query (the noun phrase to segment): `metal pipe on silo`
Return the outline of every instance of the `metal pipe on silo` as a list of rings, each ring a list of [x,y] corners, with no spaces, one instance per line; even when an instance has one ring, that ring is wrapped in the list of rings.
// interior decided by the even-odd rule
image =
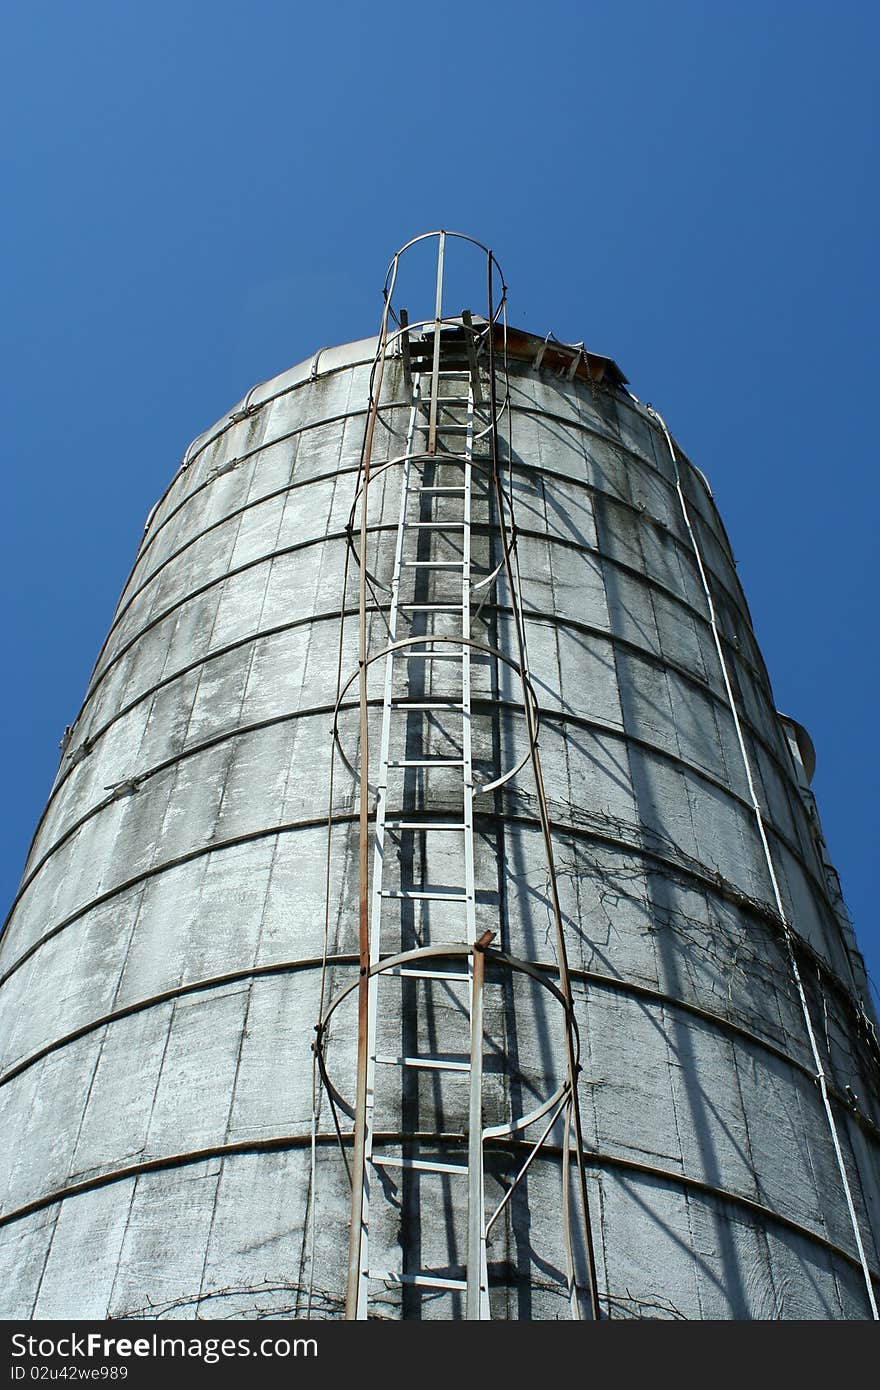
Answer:
[[[827,1089],[827,1081],[803,984],[792,939],[791,928],[783,900],[767,836],[763,813],[757,792],[718,629],[717,616],[700,549],[690,518],[683,491],[674,447],[666,425],[659,413],[648,406],[649,413],[656,419],[667,445],[675,469],[676,489],[684,521],[691,541],[705,596],[715,646],[755,815],[756,823],[778,914],[783,927],[787,951],[815,1067],[816,1078],[822,1098],[856,1246],[865,1281],[868,1301],[873,1319],[878,1320],[878,1309],[872,1285],[872,1280],[835,1121]]]

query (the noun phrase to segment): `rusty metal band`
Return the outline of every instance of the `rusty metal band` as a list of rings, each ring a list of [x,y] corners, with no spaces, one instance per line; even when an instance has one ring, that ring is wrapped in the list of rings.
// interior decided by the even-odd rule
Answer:
[[[0,1074],[0,1087],[9,1083],[45,1058],[90,1035],[125,1019],[180,998],[233,984],[317,969],[358,964],[360,956],[350,953],[336,953],[247,967],[213,976],[199,978],[133,1001],[100,1015],[29,1053]],[[638,982],[600,972],[571,967],[569,973],[572,980],[677,1011],[695,1018],[781,1061],[814,1083],[815,1071],[803,1061],[775,1043],[732,1019],[669,993]],[[880,1143],[880,1127],[860,1110],[853,1110],[850,1098],[834,1085],[829,1084],[829,1091],[836,1103],[851,1116],[875,1143]],[[523,962],[542,975],[556,973],[556,965],[548,962]],[[530,1124],[538,1115],[531,1113],[526,1118]],[[325,1018],[322,1006],[320,1018]],[[383,961],[378,968],[386,968]]]
[[[281,1153],[307,1148],[312,1141],[309,1132],[207,1146],[203,1148],[166,1155],[113,1169],[55,1189],[0,1215],[0,1229],[64,1201],[125,1181],[213,1160]],[[728,1204],[745,1211],[758,1222],[777,1225],[824,1249],[856,1270],[861,1270],[860,1259],[845,1248],[799,1221],[744,1195],[697,1178],[633,1159],[591,1150],[588,1161],[593,1168],[638,1174]],[[464,1144],[467,1138],[461,1133],[411,1133],[399,1131],[379,1131],[376,1136],[378,1142],[389,1145],[442,1139],[446,1142]],[[508,1138],[486,1143],[494,1151],[527,1152],[532,1146],[530,1141]],[[319,1146],[335,1146],[339,1143],[336,1133],[317,1134]],[[561,1146],[544,1144],[542,1152],[549,1159],[558,1161],[561,1156]],[[872,1281],[880,1285],[880,1271],[872,1266],[870,1272]],[[343,1143],[350,1144],[354,1135],[343,1132]]]
[[[46,944],[97,908],[165,873],[215,853],[260,840],[317,828],[326,828],[328,818],[321,816],[264,827],[200,846],[147,869],[96,896],[47,930],[24,950],[0,976],[0,988]],[[758,900],[749,898],[706,866],[677,859],[652,847],[598,828],[555,819],[551,823],[554,833],[577,840],[604,845],[645,860],[680,875],[729,902],[781,935],[782,924],[775,911]],[[795,946],[804,958],[823,967],[839,1001],[858,1019],[862,1018],[860,1005],[840,977],[833,973],[803,938],[796,938]],[[537,823],[534,818],[519,814],[478,811],[482,819],[498,824],[533,828]],[[332,817],[333,825],[343,826],[357,821],[357,814],[338,812]],[[320,712],[332,714],[332,706],[325,706]]]

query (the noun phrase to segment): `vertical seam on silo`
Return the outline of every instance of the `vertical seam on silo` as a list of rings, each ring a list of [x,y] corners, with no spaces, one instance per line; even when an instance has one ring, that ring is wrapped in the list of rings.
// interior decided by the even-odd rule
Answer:
[[[133,1208],[138,1188],[138,1180],[136,1176],[130,1185],[127,1208],[124,1221],[120,1223],[119,1239],[116,1254],[116,1262],[113,1270],[107,1302],[107,1318],[112,1317],[113,1300],[120,1274],[120,1262],[125,1241],[127,1236]]]
[[[64,1206],[59,1201],[51,1221],[46,1225],[51,1227],[39,1276],[31,1305],[31,1321],[36,1317],[36,1309],[40,1299],[42,1288],[49,1262],[59,1221]]]
[[[754,1181],[754,1190],[757,1201],[764,1200],[752,1139],[749,1115],[740,1067],[739,1050],[733,1037],[728,1037],[728,1043],[730,1047],[731,1069],[736,1085],[737,1094],[742,1115],[745,1144],[751,1175]],[[770,1240],[765,1226],[757,1227],[757,1240],[763,1250],[766,1261],[766,1270],[773,1296],[774,1316],[778,1319],[782,1318],[783,1294],[774,1277],[774,1263],[770,1248]]]
[[[782,923],[787,950],[816,1070],[816,1079],[821,1095],[865,1283],[873,1320],[880,1321],[880,1317],[849,1180],[827,1086],[827,1081],[792,938],[792,929],[784,906],[751,767],[718,628],[716,610],[703,563],[698,540],[692,525],[682,486],[677,456],[665,421],[653,407],[646,406],[648,413],[657,423],[665,439],[675,471],[675,483],[684,522],[690,537],[706,600],[712,633],[735,728],[759,835],[778,913]]]

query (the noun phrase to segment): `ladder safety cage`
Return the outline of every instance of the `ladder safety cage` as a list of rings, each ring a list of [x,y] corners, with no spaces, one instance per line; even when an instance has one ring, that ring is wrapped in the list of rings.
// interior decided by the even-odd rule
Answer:
[[[352,1187],[345,1314],[349,1320],[378,1316],[391,1297],[442,1300],[443,1315],[477,1320],[491,1317],[487,1245],[521,1182],[557,1125],[562,1125],[562,1210],[566,1292],[572,1318],[599,1318],[579,1097],[579,1046],[538,743],[539,709],[528,667],[513,511],[505,282],[493,252],[469,236],[441,230],[415,238],[394,255],[387,274],[358,477],[347,529],[348,555],[358,582],[358,665],[346,678],[342,669],[342,635],[332,731],[331,798],[336,757],[358,786],[358,976],[325,1005],[323,978],[315,1047],[316,1073],[329,1100]],[[530,765],[537,795],[555,937],[555,982],[544,967],[514,957],[502,949],[500,922],[482,921],[475,849],[475,801],[510,781]],[[526,977],[556,1000],[563,1039],[564,1075],[527,1113],[485,1124],[486,1057],[504,1066],[504,1039],[493,1039],[485,1007],[487,984],[513,980]],[[488,702],[474,687],[475,672],[486,666],[510,671],[521,689],[527,747],[504,768],[474,769],[473,713]],[[486,316],[467,310],[444,316],[446,257],[451,238],[484,257]],[[434,241],[433,317],[414,320],[393,302],[401,261],[412,246]],[[356,997],[358,1010],[356,1082],[352,1101],[331,1077],[327,1054],[329,1024],[342,1001]],[[368,558],[370,534],[385,531],[384,569],[388,528],[368,525],[370,490],[381,477],[380,501],[385,505],[401,479],[389,579]],[[474,623],[500,576],[511,598],[513,651],[473,637]],[[543,1127],[535,1140],[516,1139],[517,1167],[494,1211],[487,1214],[486,1145],[501,1146],[533,1125]],[[402,408],[382,394],[389,361],[409,392],[405,431],[394,423]],[[378,429],[389,436],[391,459],[372,465]],[[357,751],[347,749],[342,717],[357,713]],[[490,556],[482,574],[474,540],[485,536]],[[502,476],[501,418],[506,418],[508,467]],[[419,1252],[415,1263],[405,1257],[402,1225]],[[378,751],[371,769],[371,719],[378,724]],[[327,923],[332,882],[328,820]],[[380,645],[373,641],[377,611],[383,628]],[[313,1282],[315,1192],[311,1191]],[[340,1110],[353,1124],[348,1134],[339,1127]],[[394,1173],[407,1190],[398,1203]],[[321,1095],[316,1081],[313,1134]]]

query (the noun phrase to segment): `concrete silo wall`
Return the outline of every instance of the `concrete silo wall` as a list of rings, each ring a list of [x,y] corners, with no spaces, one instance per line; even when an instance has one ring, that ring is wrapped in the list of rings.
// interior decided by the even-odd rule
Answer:
[[[329,757],[348,519],[355,488],[374,342],[332,350],[255,391],[242,409],[198,441],[152,518],[64,755],[0,949],[0,1124],[17,1139],[2,1176],[0,1311],[7,1317],[302,1315],[338,1315],[344,1283],[348,1187],[324,1103],[311,1181],[312,1052],[324,953]],[[582,1043],[581,1089],[601,1305],[610,1317],[860,1318],[869,1315],[865,1282],[789,957],[785,945],[669,450],[654,421],[623,393],[513,365],[511,451],[531,670],[541,707],[541,747]],[[877,1066],[863,968],[826,864],[803,770],[777,713],[722,525],[701,476],[682,459],[682,482],[714,599],[746,745],[822,1054],[861,1239],[876,1282],[880,1220]],[[525,774],[478,813],[478,854],[497,891],[481,910],[500,922],[506,951],[552,966],[544,862],[533,790]],[[547,1265],[558,1266],[558,1160],[540,1157],[499,1234],[494,1315],[544,1318],[568,1315]],[[340,777],[333,806],[329,990],[357,971],[356,788]],[[499,1025],[527,1080],[553,1071],[553,1045],[523,1005]],[[370,521],[379,565],[390,565],[399,481],[390,469]],[[517,739],[517,692],[497,684],[484,699],[499,744]],[[509,596],[500,582],[481,616],[485,639],[510,649]],[[340,1022],[334,1041],[337,1080],[352,1068],[353,1032]],[[391,364],[388,385],[405,408],[401,367]],[[353,632],[342,644],[347,672],[355,659]],[[311,1258],[310,1200],[319,1213]]]

